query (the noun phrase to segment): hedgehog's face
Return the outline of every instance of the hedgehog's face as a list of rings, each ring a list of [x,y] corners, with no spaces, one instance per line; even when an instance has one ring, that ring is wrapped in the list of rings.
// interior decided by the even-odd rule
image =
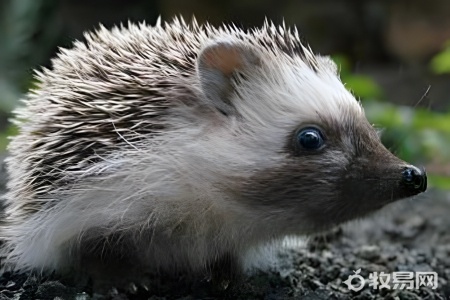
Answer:
[[[286,231],[293,233],[297,230],[296,226],[307,232],[313,232],[325,229],[346,221],[363,216],[378,209],[391,202],[418,194],[425,191],[427,182],[425,173],[392,155],[381,143],[375,131],[364,117],[342,124],[323,121],[319,124],[301,124],[287,139],[285,148],[286,156],[279,166],[266,169],[254,175],[244,186],[245,199],[252,205],[258,205],[263,210],[276,212],[283,221]]]
[[[360,106],[339,80],[333,64],[325,58],[315,57],[307,58],[293,57],[261,58],[266,54],[231,44],[219,43],[205,49],[199,63],[199,72],[203,90],[211,102],[228,117],[239,120],[245,128],[242,139],[248,146],[250,152],[254,152],[260,168],[239,183],[239,194],[249,207],[277,220],[286,232],[314,232],[359,217],[376,210],[393,201],[418,194],[426,190],[426,176],[424,172],[394,156],[382,144],[376,132],[367,120]],[[244,76],[236,83],[232,77],[236,67],[243,71]],[[270,64],[275,60],[278,65]]]

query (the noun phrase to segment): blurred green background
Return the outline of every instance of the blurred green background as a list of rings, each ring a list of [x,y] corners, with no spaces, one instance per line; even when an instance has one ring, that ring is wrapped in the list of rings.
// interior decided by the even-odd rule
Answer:
[[[276,22],[284,21],[289,25],[296,25],[316,52],[331,55],[340,66],[342,79],[353,92],[363,103],[370,121],[383,130],[383,142],[395,153],[408,161],[424,165],[430,174],[430,185],[444,189],[450,189],[450,20],[450,0],[398,0],[394,1],[362,0],[242,0],[216,1],[196,0],[192,1],[174,0],[60,0],[0,0],[0,151],[6,150],[7,136],[15,133],[16,129],[7,123],[12,109],[20,104],[19,99],[33,84],[33,69],[52,66],[50,60],[58,51],[58,47],[69,47],[74,39],[83,39],[83,31],[94,29],[100,22],[108,27],[121,22],[146,20],[151,25],[160,14],[165,21],[178,14],[188,19],[194,14],[199,21],[209,21],[217,25],[223,22],[233,22],[243,27],[260,26],[266,16]]]

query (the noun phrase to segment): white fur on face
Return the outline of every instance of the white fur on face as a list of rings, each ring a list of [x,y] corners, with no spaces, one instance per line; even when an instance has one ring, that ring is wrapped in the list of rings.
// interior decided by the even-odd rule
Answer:
[[[236,97],[233,102],[243,119],[244,127],[248,129],[250,139],[249,143],[255,145],[254,149],[263,149],[269,153],[279,153],[286,142],[287,136],[295,130],[306,125],[315,125],[320,126],[323,120],[333,121],[340,125],[358,118],[364,118],[364,113],[362,108],[351,93],[347,90],[336,75],[331,62],[327,62],[316,71],[312,69],[300,58],[279,58],[274,63],[274,58],[268,60],[268,65],[260,70],[255,74],[248,74],[247,79],[239,82]]]

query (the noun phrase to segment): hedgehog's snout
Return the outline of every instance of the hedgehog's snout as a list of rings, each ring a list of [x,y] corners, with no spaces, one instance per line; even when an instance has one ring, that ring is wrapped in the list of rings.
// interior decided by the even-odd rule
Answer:
[[[426,191],[427,187],[427,178],[426,173],[424,169],[421,170],[413,166],[410,166],[405,168],[402,172],[402,183],[412,192],[416,194]]]

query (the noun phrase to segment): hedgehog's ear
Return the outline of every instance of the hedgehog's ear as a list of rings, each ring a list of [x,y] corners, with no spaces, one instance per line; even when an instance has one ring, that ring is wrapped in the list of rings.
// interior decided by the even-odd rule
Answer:
[[[206,47],[201,51],[197,60],[197,70],[202,90],[206,97],[207,101],[210,101],[218,110],[227,115],[235,114],[235,108],[230,98],[233,88],[231,83],[232,77],[237,71],[243,71],[260,63],[259,57],[254,50],[241,44],[220,41]]]

